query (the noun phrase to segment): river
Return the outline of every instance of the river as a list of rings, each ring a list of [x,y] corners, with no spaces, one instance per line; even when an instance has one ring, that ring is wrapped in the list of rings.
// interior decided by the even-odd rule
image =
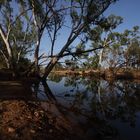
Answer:
[[[58,116],[62,116],[71,123],[74,131],[80,135],[84,139],[95,139],[102,140],[106,139],[117,140],[139,140],[140,138],[140,81],[121,80],[113,81],[106,81],[102,79],[96,79],[93,77],[76,77],[72,76],[70,77],[66,77],[55,75],[50,75],[47,81],[47,84],[43,85],[40,83],[34,83],[31,85],[32,97],[28,100],[40,101],[41,105],[46,111],[52,108],[51,112]],[[7,97],[6,95],[0,100],[8,100],[9,94]],[[55,106],[51,107],[55,104]]]

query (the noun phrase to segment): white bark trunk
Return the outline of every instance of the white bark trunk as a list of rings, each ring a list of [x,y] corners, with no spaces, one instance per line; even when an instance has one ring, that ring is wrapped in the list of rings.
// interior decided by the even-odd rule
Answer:
[[[99,55],[99,67],[103,66],[102,65],[102,61],[103,53],[104,49],[101,49]]]
[[[7,38],[1,26],[0,24],[0,34],[5,44],[8,54],[10,58],[12,57],[12,53],[9,41],[7,40],[8,36]]]
[[[9,66],[8,65],[9,69],[12,65],[11,66],[12,62],[11,64],[12,60],[12,52],[10,44],[8,40],[9,36],[9,32],[8,35],[6,35],[1,25],[0,26],[0,34],[5,44],[6,50],[7,48],[8,58],[8,62],[5,62],[10,64],[8,64]]]
[[[7,57],[6,56],[1,49],[0,52],[3,56],[3,57],[5,60],[5,62],[7,66],[7,68],[10,68],[9,62]]]

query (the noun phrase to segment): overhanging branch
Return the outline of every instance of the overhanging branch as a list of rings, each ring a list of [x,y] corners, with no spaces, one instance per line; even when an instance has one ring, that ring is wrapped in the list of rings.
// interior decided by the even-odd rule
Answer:
[[[77,56],[82,54],[94,51],[100,49],[104,48],[105,47],[101,46],[100,47],[86,50],[81,51],[83,50],[76,52],[72,52],[64,53],[63,55],[59,56],[60,55],[56,55],[50,56],[52,55],[49,56],[45,56],[49,58],[57,57],[62,58],[60,57],[70,56],[68,55],[76,56],[77,54]],[[44,58],[44,57],[43,56],[43,58]]]
[[[76,52],[72,52],[64,53],[61,57],[67,56],[70,55],[76,56],[77,55],[81,55],[82,54],[91,52],[96,50],[104,48],[102,47],[104,46],[100,46],[100,47],[86,50],[82,51],[83,50]]]

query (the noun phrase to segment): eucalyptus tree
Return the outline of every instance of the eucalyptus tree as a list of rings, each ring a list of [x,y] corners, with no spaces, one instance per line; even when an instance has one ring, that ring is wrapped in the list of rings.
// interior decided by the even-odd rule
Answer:
[[[6,0],[2,0],[0,4],[0,36],[2,44],[0,51],[1,55],[5,61],[7,66],[7,68],[11,69],[16,73],[18,70],[21,60],[23,61],[23,59],[27,53],[31,51],[31,46],[33,45],[34,39],[35,34],[34,33],[33,27],[31,23],[32,15],[31,15],[28,13],[29,9],[23,10],[22,6],[18,1]]]
[[[0,12],[1,16],[0,23],[0,34],[3,41],[5,45],[4,45],[6,52],[4,57],[8,60],[7,67],[14,69],[16,62],[18,62],[18,58],[24,52],[26,53],[28,49],[23,48],[29,48],[34,47],[34,57],[35,71],[39,76],[39,59],[46,58],[45,62],[47,63],[45,68],[45,72],[42,78],[45,80],[46,78],[52,70],[55,65],[62,57],[70,55],[74,56],[83,54],[83,53],[92,51],[100,48],[89,49],[85,49],[80,51],[74,50],[76,51],[71,51],[71,47],[74,41],[79,38],[83,41],[81,38],[84,34],[87,27],[94,27],[95,24],[100,23],[103,18],[102,13],[113,3],[117,0],[83,0],[84,1],[76,0],[33,0],[4,0],[0,2],[0,8],[1,8]],[[68,34],[65,41],[63,45],[58,46],[59,39],[65,34],[64,32],[67,27],[68,29]],[[46,40],[49,42],[45,45],[50,47],[46,47],[46,51],[40,55],[41,43],[42,40]],[[56,49],[58,50],[56,53]]]
[[[95,49],[86,50],[78,52],[75,50],[74,52],[70,49],[73,42],[84,33],[84,30],[89,26],[94,26],[96,22],[101,20],[103,12],[114,2],[116,1],[112,0],[94,0],[96,1],[90,0],[85,0],[81,1],[77,0],[65,1],[62,2],[54,0],[52,1],[45,1],[46,9],[48,9],[47,14],[46,28],[48,32],[49,37],[50,37],[51,48],[50,55],[47,56],[48,60],[49,60],[46,67],[45,68],[45,72],[42,78],[45,79],[51,71],[55,65],[62,57],[70,55],[79,55],[85,52],[92,51]],[[69,29],[69,33],[65,42],[62,46],[58,46],[59,48],[59,52],[58,52],[54,54],[55,47],[58,45],[55,44],[57,39],[57,42],[59,38],[57,38],[58,34],[64,34],[64,32],[61,32],[63,28],[65,28],[68,27]],[[37,56],[39,52],[39,47],[37,47],[35,59],[37,60],[38,58]]]
[[[121,68],[121,67],[130,68],[138,68],[140,64],[140,35],[139,28],[138,26],[134,26],[131,30],[124,30],[123,32],[119,33],[117,33],[117,37],[116,35],[114,42],[115,41],[109,48],[109,53],[107,50],[105,53],[105,57],[107,64],[108,62],[109,67],[118,68],[116,67]]]
[[[87,37],[92,43],[91,47],[94,48],[98,48],[101,46],[103,47],[99,50],[95,50],[93,54],[87,61],[88,64],[88,60],[91,64],[91,65],[96,64],[98,63],[98,67],[106,67],[104,66],[115,68],[124,67],[128,68],[129,67],[138,68],[140,64],[140,35],[139,26],[135,26],[130,30],[127,29],[121,32],[116,32],[117,27],[123,22],[123,21],[122,17],[117,16],[113,15],[110,15],[110,16],[101,20],[99,24],[95,27],[93,28],[89,28],[86,30],[87,34]],[[93,59],[93,64],[91,62]]]
[[[134,68],[140,68],[140,29],[139,31],[140,27],[138,26],[134,26],[132,30],[127,30],[126,29],[125,34],[127,34],[127,47],[124,54],[125,62],[126,69],[127,67]]]
[[[87,32],[87,37],[92,43],[91,47],[94,48],[99,48],[100,46],[103,47],[99,50],[95,50],[93,54],[94,55],[90,57],[90,62],[91,60],[95,61],[93,62],[92,63],[100,68],[102,67],[103,60],[104,61],[106,61],[111,60],[108,57],[110,56],[111,59],[112,56],[112,60],[119,52],[116,51],[119,51],[121,46],[123,45],[120,40],[121,40],[121,33],[116,32],[115,29],[121,24],[123,20],[122,17],[113,15],[111,15],[106,18],[102,19],[101,19],[100,23],[98,23],[96,27],[92,28],[88,28],[86,32]],[[95,63],[97,64],[94,64]]]
[[[127,49],[126,53],[125,54],[127,59],[126,60],[127,64],[126,67],[135,68],[140,68],[140,42],[138,41],[134,41],[136,42],[132,42],[131,44]]]

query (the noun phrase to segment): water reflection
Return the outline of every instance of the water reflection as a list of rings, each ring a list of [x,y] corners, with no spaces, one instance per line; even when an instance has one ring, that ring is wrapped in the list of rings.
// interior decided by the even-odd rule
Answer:
[[[101,139],[111,138],[122,139],[140,139],[140,135],[138,131],[140,128],[140,83],[136,81],[108,81],[96,79],[76,77],[63,77],[60,82],[56,84],[51,81],[48,81],[48,84],[55,96],[58,102],[62,105],[67,107],[70,111],[74,113],[72,116],[81,126],[85,126],[85,132],[87,132],[87,135],[97,136]],[[62,87],[59,91],[59,87]],[[92,132],[96,132],[96,134]]]
[[[70,130],[82,136],[82,139],[86,139],[90,140],[94,139],[103,140],[101,139],[132,140],[140,140],[140,132],[139,134],[140,126],[140,81],[128,81],[124,80],[120,81],[106,81],[102,79],[98,79],[86,77],[63,77],[51,75],[45,84],[38,81],[34,82],[30,84],[32,92],[29,99],[31,100],[32,98],[40,101],[42,106],[47,112],[49,114],[55,118],[62,120],[63,121],[59,121],[59,126],[63,126],[66,129]],[[29,87],[25,89],[20,85],[18,85],[17,93],[24,89],[23,96],[26,89],[29,91]],[[4,91],[1,87],[1,91],[3,91]],[[12,94],[16,94],[13,91]],[[11,88],[13,89],[13,84]]]

